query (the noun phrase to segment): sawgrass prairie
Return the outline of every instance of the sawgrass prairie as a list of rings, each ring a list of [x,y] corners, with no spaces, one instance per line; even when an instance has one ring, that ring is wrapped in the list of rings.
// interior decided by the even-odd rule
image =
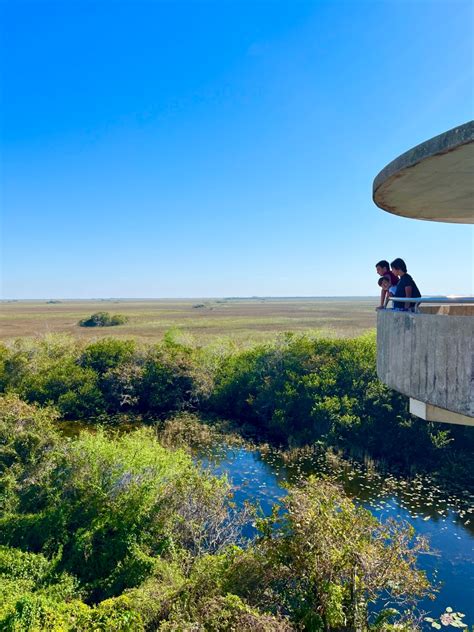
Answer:
[[[147,341],[160,340],[168,329],[177,329],[195,339],[199,344],[209,342],[218,337],[230,338],[242,344],[265,340],[281,332],[293,332],[314,331],[324,336],[353,337],[375,328],[377,297],[367,298],[263,298],[241,299],[130,299],[45,301],[47,300],[3,301],[0,305],[0,339],[5,340],[28,336],[40,336],[50,333],[67,333],[87,340],[101,336],[134,337]],[[100,328],[88,328],[79,326],[79,321],[99,311],[125,315],[129,319],[125,325]]]

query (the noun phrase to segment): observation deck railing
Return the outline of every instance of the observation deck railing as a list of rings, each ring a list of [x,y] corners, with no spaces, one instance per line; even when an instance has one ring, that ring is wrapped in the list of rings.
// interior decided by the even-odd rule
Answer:
[[[440,296],[436,297],[421,297],[415,298],[389,297],[389,300],[396,304],[403,303],[410,303],[415,305],[414,311],[415,313],[420,310],[420,306],[427,305],[474,305],[474,296]]]

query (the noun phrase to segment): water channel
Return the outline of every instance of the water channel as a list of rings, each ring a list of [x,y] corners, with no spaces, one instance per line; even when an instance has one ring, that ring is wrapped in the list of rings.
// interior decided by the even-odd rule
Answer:
[[[474,497],[466,490],[459,493],[449,493],[428,476],[417,476],[410,479],[379,473],[375,468],[356,461],[336,459],[332,462],[325,458],[315,455],[306,455],[288,465],[277,452],[262,452],[246,448],[221,445],[199,454],[197,460],[217,474],[227,475],[235,490],[234,500],[239,504],[249,501],[257,501],[267,516],[273,504],[286,493],[281,483],[295,483],[310,474],[331,474],[339,480],[348,494],[382,521],[391,518],[408,521],[419,534],[426,536],[429,540],[432,552],[420,556],[419,565],[439,588],[435,601],[428,600],[420,602],[420,608],[438,618],[448,606],[465,614],[465,623],[474,625]],[[250,525],[247,535],[252,535]]]

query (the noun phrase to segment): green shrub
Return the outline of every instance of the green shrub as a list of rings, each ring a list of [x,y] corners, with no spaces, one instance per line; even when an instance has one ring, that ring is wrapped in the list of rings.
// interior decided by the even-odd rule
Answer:
[[[58,361],[47,366],[34,373],[30,373],[24,377],[19,388],[20,393],[27,401],[40,404],[54,404],[65,419],[77,419],[94,416],[105,410],[105,403],[99,385],[97,373],[92,369],[79,366],[73,359]]]
[[[459,480],[459,468],[465,454],[474,446],[473,428],[453,427],[445,429],[438,424],[430,424],[409,415],[407,398],[389,389],[377,379],[375,361],[376,343],[373,334],[352,340],[315,338],[308,334],[294,335],[288,334],[270,343],[243,350],[219,342],[203,349],[194,347],[180,331],[170,331],[161,343],[147,348],[137,348],[133,341],[121,341],[108,338],[86,345],[66,336],[51,335],[35,340],[24,339],[0,348],[0,390],[20,393],[27,401],[54,404],[65,419],[101,417],[104,413],[138,413],[144,416],[164,418],[175,413],[200,411],[225,417],[255,438],[286,446],[302,446],[320,441],[328,445],[368,452],[373,456],[410,468],[414,465],[442,468]]]
[[[419,598],[431,593],[430,585],[424,573],[417,569],[418,553],[427,550],[426,540],[414,536],[414,529],[407,523],[391,521],[382,524],[375,519],[369,511],[353,503],[335,483],[310,477],[303,485],[290,489],[281,506],[275,508],[272,517],[259,522],[259,528],[262,534],[258,545],[267,570],[267,582],[278,595],[283,609],[305,629],[313,629],[321,618],[321,629],[367,629],[369,616],[368,604],[376,604],[381,594],[394,605],[398,601],[403,605],[406,597]]]
[[[124,324],[128,321],[128,317],[120,314],[113,314],[113,315],[108,312],[99,312],[92,314],[89,318],[80,320],[79,322],[79,326],[86,327],[102,327],[115,326]]]
[[[65,601],[59,601],[42,594],[26,593],[7,606],[0,609],[0,629],[6,632],[90,632],[91,630],[109,632],[141,632],[145,630],[140,615],[133,608],[126,596],[104,601],[93,607],[89,606],[77,599]]]
[[[136,351],[136,344],[134,340],[119,340],[112,338],[103,338],[92,343],[88,344],[81,354],[79,360],[79,364],[83,367],[92,369],[100,375],[125,363],[131,361]]]
[[[163,415],[192,408],[196,401],[196,393],[193,375],[194,367],[192,350],[178,343],[165,339],[164,343],[151,349],[145,360],[139,394],[139,408],[141,412]]]
[[[132,601],[125,595],[114,598],[105,600],[100,603],[94,608],[90,609],[88,613],[85,613],[79,618],[78,625],[79,630],[86,632],[90,630],[109,632],[144,632],[145,630],[140,614],[135,610]]]
[[[129,598],[125,596],[100,602],[94,608],[83,603],[77,580],[72,576],[57,569],[57,559],[49,560],[41,554],[35,554],[0,546],[0,630],[16,632],[23,631],[36,632],[71,630],[77,631],[102,630],[106,631],[115,630],[132,632],[143,630],[141,617],[138,611],[134,609]]]
[[[9,350],[4,344],[0,343],[0,393],[5,391],[9,382],[8,377],[7,365],[9,358]]]
[[[59,613],[65,609],[65,603],[70,604],[72,608],[80,607],[78,585],[74,577],[65,573],[58,572],[56,566],[56,560],[49,560],[42,555],[25,552],[20,550],[0,546],[0,630],[33,630],[60,629],[59,625],[63,622],[63,617]]]
[[[133,362],[120,364],[107,370],[102,377],[100,381],[100,386],[106,405],[108,412],[118,412],[128,410],[137,410],[140,399],[140,395],[143,391],[143,377],[144,371],[143,367]]]
[[[22,550],[0,546],[0,577],[4,577],[21,580],[28,580],[35,584],[41,582],[51,572],[51,563],[44,556],[21,551]]]
[[[138,402],[138,394],[143,371],[140,365],[142,360],[137,354],[136,343],[132,340],[118,340],[111,338],[104,338],[88,345],[82,352],[79,358],[79,366],[92,370],[98,375],[98,383],[104,402],[106,410],[113,413],[134,408]]]
[[[444,450],[448,438],[442,430],[409,415],[406,398],[386,387],[377,379],[375,357],[376,349],[375,336],[369,335],[355,339],[313,339],[306,335],[288,335],[276,344],[265,344],[224,357],[216,369],[215,384],[208,406],[212,411],[234,420],[259,438],[286,445],[305,445],[322,439],[326,444],[369,450],[374,456],[400,461],[409,466],[415,461],[419,463],[434,461],[436,451]]]
[[[205,630],[211,632],[232,632],[236,631],[243,632],[288,632],[294,628],[285,618],[261,612],[242,601],[237,595],[228,594],[204,598],[193,605],[189,612],[179,610],[171,615],[169,619],[160,625],[159,630],[165,632],[180,632],[197,630]]]
[[[63,441],[51,429],[46,418],[44,430],[39,426],[45,414],[11,399],[3,404],[6,413],[0,418],[6,445],[1,453],[5,466],[0,473],[0,488],[8,491],[8,510],[0,520],[0,543],[58,556],[58,569],[74,574],[96,599],[118,595],[125,589],[139,584],[152,574],[157,557],[181,550],[183,555],[194,555],[225,545],[227,532],[234,533],[228,519],[229,488],[226,482],[198,470],[185,452],[167,450],[158,443],[152,429],[143,429],[121,436],[110,437],[100,430],[94,434],[83,433],[74,441]]]
[[[413,539],[413,529],[395,522],[379,523],[369,512],[355,505],[333,482],[311,478],[301,486],[292,488],[270,518],[258,520],[259,537],[244,549],[236,545],[241,525],[230,500],[228,483],[196,468],[187,454],[162,447],[150,427],[122,435],[107,435],[102,429],[68,441],[54,430],[55,414],[51,409],[38,409],[11,395],[0,397],[0,496],[2,500],[0,529],[0,629],[13,631],[159,630],[262,631],[369,629],[369,604],[373,606],[374,629],[417,630],[416,623],[376,611],[381,594],[393,603],[419,598],[430,591],[425,576],[416,569],[417,554],[426,547],[424,541]]]

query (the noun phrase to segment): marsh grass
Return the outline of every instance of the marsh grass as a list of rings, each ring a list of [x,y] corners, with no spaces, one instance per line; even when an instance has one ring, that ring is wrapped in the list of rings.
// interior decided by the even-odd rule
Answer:
[[[47,301],[20,301],[0,303],[0,339],[5,340],[18,337],[43,335],[47,333],[68,333],[81,338],[90,339],[99,336],[111,336],[121,338],[134,337],[144,340],[160,340],[171,327],[195,336],[199,344],[206,344],[218,337],[229,337],[244,346],[250,343],[267,341],[277,333],[288,331],[304,331],[317,330],[321,336],[336,337],[353,337],[375,327],[375,298],[331,299],[314,298],[308,299],[216,299],[203,301],[204,307],[196,309],[197,299],[175,300],[65,301],[54,303]],[[77,322],[95,312],[105,310],[113,314],[120,313],[128,318],[128,323],[103,331],[78,327]]]
[[[200,450],[213,447],[224,443],[228,446],[249,446],[242,436],[233,430],[230,422],[222,420],[213,421],[205,420],[195,414],[183,413],[164,421],[157,426],[157,434],[160,444],[166,447],[173,449],[179,448],[191,451]]]

